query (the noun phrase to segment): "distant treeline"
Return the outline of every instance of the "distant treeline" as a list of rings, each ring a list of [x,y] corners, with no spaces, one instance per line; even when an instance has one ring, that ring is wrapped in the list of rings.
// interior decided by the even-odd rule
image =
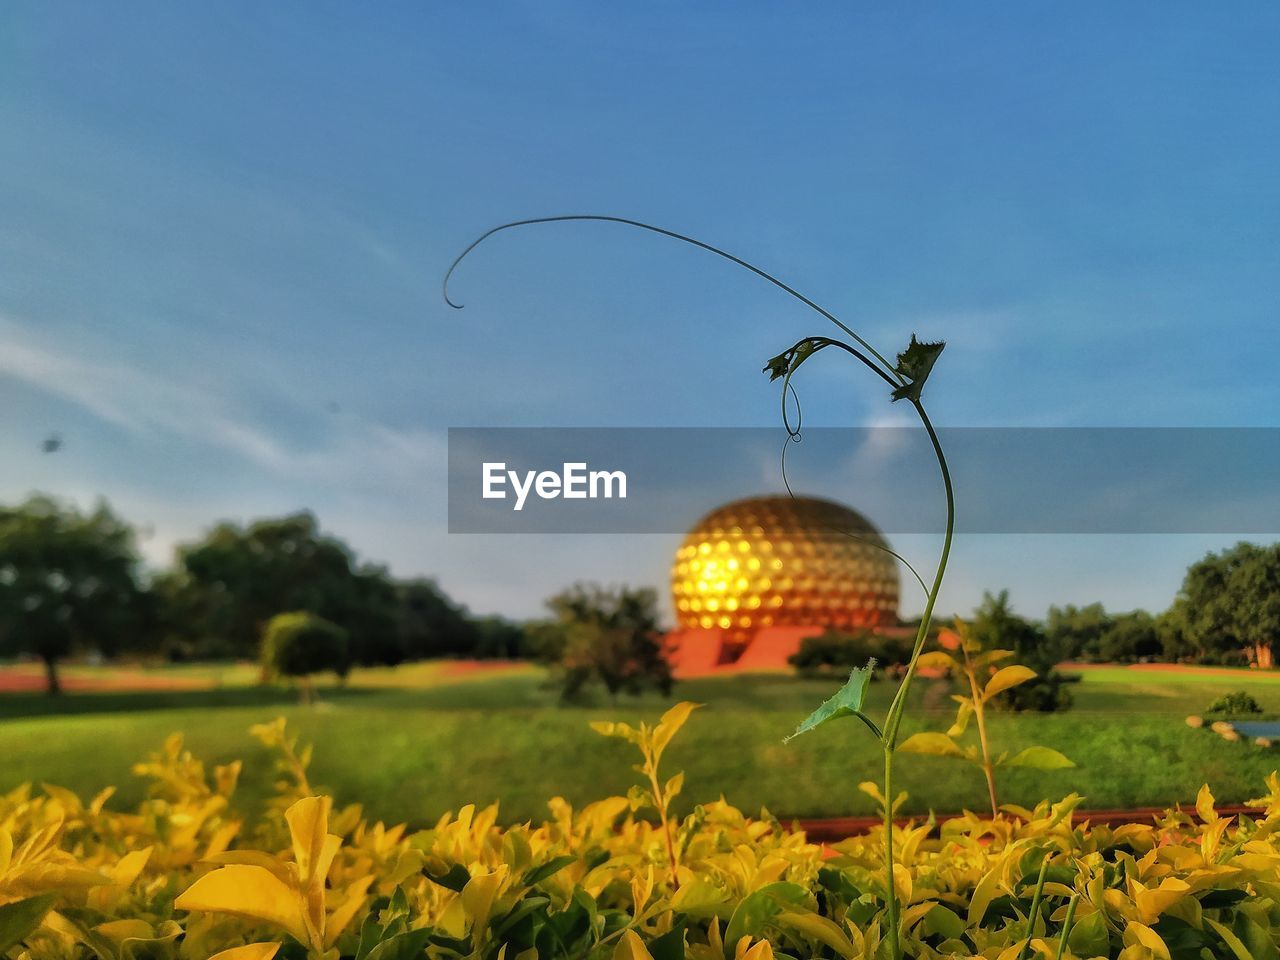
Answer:
[[[221,522],[196,542],[179,545],[169,569],[145,572],[137,552],[135,530],[102,502],[90,512],[38,495],[17,506],[0,507],[0,658],[30,655],[45,661],[52,689],[57,689],[57,661],[75,653],[150,655],[174,660],[258,658],[263,626],[275,615],[287,611],[309,611],[343,628],[349,636],[352,662],[372,666],[437,657],[511,658],[527,656],[525,627],[499,617],[478,617],[450,599],[432,579],[397,580],[383,567],[361,561],[346,543],[321,531],[314,516],[305,512],[240,525]]]

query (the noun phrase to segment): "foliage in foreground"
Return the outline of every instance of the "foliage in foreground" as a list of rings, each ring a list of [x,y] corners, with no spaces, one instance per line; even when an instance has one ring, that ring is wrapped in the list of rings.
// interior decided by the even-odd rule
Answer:
[[[21,787],[0,798],[0,957],[36,960],[172,960],[300,958],[619,958],[623,960],[766,960],[771,957],[883,958],[887,951],[883,830],[823,848],[767,814],[751,819],[724,801],[699,807],[681,820],[669,812],[683,779],[659,774],[661,754],[693,707],[682,703],[655,725],[599,724],[598,731],[634,744],[643,754],[643,787],[578,809],[552,798],[545,823],[499,827],[497,808],[464,808],[420,832],[366,821],[358,805],[337,808],[307,782],[308,750],[299,751],[280,720],[253,732],[277,751],[278,789],[265,814],[251,820],[234,803],[239,762],[207,770],[175,736],[135,771],[151,781],[150,797],[130,813],[109,810],[110,789],[86,802],[59,787]],[[1126,960],[1258,960],[1280,956],[1280,776],[1271,775],[1259,818],[1218,816],[1208,787],[1201,790],[1194,813],[1171,811],[1152,824],[1106,828],[1076,821],[1077,795],[1030,810],[1006,806],[995,819],[969,815],[941,824],[917,820],[895,831],[895,877],[906,954],[915,957],[1059,958],[1120,957]]]

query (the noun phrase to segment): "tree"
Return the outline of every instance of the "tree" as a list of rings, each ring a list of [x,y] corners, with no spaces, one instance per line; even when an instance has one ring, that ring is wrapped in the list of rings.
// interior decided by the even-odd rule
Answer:
[[[1189,568],[1173,605],[1160,624],[1163,640],[1172,652],[1206,662],[1230,661],[1244,653],[1252,662],[1269,667],[1274,661],[1276,641],[1280,639],[1280,544],[1263,546],[1242,542],[1220,553],[1210,553]]]
[[[182,616],[170,616],[170,623],[185,631],[198,643],[223,647],[228,655],[245,657],[254,655],[265,622],[281,611],[307,611],[332,621],[350,632],[352,657],[358,662],[392,664],[405,659],[396,627],[396,591],[389,577],[382,568],[358,564],[351,549],[338,539],[322,534],[312,514],[306,512],[257,521],[245,526],[224,522],[213,528],[202,541],[178,548],[176,580],[166,586],[166,598]]]
[[[299,679],[304,702],[310,702],[313,696],[311,674],[332,670],[339,678],[345,677],[351,666],[351,662],[347,631],[334,623],[306,611],[294,611],[273,616],[264,629],[261,646],[262,665],[275,674]]]
[[[1039,625],[1015,613],[1009,599],[1008,591],[1004,590],[997,594],[985,593],[982,604],[978,607],[969,625],[969,635],[980,650],[1012,650],[1018,662],[1034,670],[1037,678],[1001,693],[994,703],[1010,709],[1049,712],[1068,709],[1072,700],[1067,684],[1068,678],[1057,672],[1058,652],[1047,640],[1045,632]]]
[[[108,655],[137,640],[145,611],[132,529],[102,502],[89,514],[46,497],[33,497],[17,507],[0,508],[0,653],[7,655],[26,653],[39,657],[45,665],[50,694],[62,691],[56,663],[75,651],[96,650]]]
[[[892,637],[866,630],[851,632],[828,629],[819,635],[802,638],[799,649],[788,658],[788,663],[803,674],[842,673],[847,675],[851,668],[865,666],[873,659],[879,667],[896,668],[905,666],[911,656],[911,637]]]
[[[612,698],[620,692],[638,694],[649,685],[668,695],[674,682],[660,632],[656,593],[652,589],[606,588],[592,584],[578,584],[546,601],[553,617],[537,630],[538,643],[543,657],[558,665],[562,672],[562,695],[565,700],[576,700],[592,682],[601,682]]]
[[[1129,613],[1112,616],[1106,629],[1099,639],[1097,648],[1100,660],[1116,662],[1132,662],[1162,656],[1163,647],[1155,618],[1145,611],[1137,610]]]
[[[396,584],[397,618],[398,637],[408,659],[474,656],[477,643],[477,629],[464,608],[450,600],[433,579],[415,579]]]
[[[1163,655],[1164,647],[1156,621],[1150,614],[1140,610],[1124,614],[1108,614],[1099,602],[1080,608],[1069,605],[1064,608],[1050,607],[1045,631],[1048,643],[1048,650],[1057,661],[1077,658],[1091,661],[1130,662]]]
[[[1094,660],[1099,658],[1099,644],[1103,635],[1111,625],[1111,620],[1101,603],[1096,602],[1083,607],[1068,605],[1062,608],[1049,607],[1045,631],[1047,642],[1058,662],[1068,659]]]

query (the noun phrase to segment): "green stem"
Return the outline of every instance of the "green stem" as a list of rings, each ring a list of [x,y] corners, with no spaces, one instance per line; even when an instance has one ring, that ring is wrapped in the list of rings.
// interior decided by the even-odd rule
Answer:
[[[1068,947],[1068,941],[1073,925],[1074,917],[1080,896],[1078,892],[1073,894],[1069,903],[1060,938],[1059,944],[1056,953],[1056,960],[1062,960]]]
[[[907,669],[886,717],[882,742],[884,761],[885,835],[886,891],[892,960],[902,960],[901,932],[899,928],[899,907],[894,879],[895,857],[893,846],[893,762],[899,730],[911,682],[915,675],[917,664],[928,636],[934,609],[944,576],[953,538],[955,513],[953,488],[949,468],[935,429],[921,403],[913,399],[913,404],[928,434],[940,467],[947,502],[947,517],[943,546]]]
[[[1039,915],[1046,875],[1050,857],[1050,852],[1046,850],[1041,866],[1029,913],[1027,937],[1023,943],[1017,956],[1017,960],[1024,960],[1034,935],[1034,931]]]

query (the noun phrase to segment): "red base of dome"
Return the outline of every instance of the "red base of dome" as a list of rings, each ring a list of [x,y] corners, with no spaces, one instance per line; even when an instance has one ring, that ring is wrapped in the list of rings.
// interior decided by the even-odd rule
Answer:
[[[733,631],[718,629],[678,629],[668,633],[665,639],[674,676],[680,678],[702,676],[710,674],[759,670],[785,670],[791,668],[787,660],[799,650],[803,639],[823,634],[824,626],[777,626],[758,629],[745,641]],[[876,631],[885,633],[902,632],[897,627]]]

